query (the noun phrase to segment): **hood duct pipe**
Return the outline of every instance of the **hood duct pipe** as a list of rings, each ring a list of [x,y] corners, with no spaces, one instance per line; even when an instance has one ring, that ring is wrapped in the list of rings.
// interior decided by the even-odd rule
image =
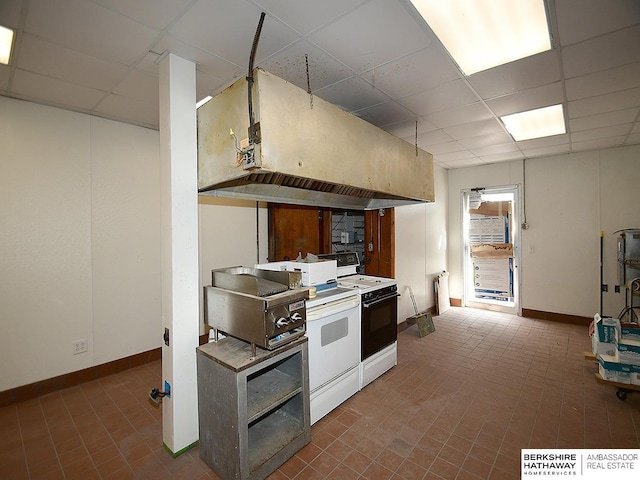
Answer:
[[[249,60],[249,64],[247,77],[248,104],[249,124],[249,136],[248,138],[250,146],[260,142],[259,138],[256,132],[255,119],[253,109],[253,100],[252,100],[254,80],[253,73],[255,56],[265,16],[265,12],[262,12],[259,21],[256,32],[255,33]]]

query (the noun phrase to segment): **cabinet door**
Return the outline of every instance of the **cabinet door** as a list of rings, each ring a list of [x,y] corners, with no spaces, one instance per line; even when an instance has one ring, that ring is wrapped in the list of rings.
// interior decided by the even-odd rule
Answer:
[[[331,211],[327,209],[294,205],[274,204],[269,204],[269,250],[268,261],[294,260],[300,252],[303,258],[309,253],[318,254],[331,252]]]
[[[385,209],[373,210],[365,211],[365,236],[364,255],[365,273],[368,275],[395,278],[395,212],[393,208],[387,208]]]

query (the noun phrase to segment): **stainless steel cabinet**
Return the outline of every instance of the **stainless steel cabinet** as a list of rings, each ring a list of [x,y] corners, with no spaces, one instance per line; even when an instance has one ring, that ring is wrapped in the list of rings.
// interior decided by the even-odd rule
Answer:
[[[228,337],[219,342],[202,345],[197,350],[200,456],[216,474],[225,479],[264,479],[310,441],[310,423],[307,338],[303,337],[274,351],[258,349],[256,356],[252,358],[250,344]]]

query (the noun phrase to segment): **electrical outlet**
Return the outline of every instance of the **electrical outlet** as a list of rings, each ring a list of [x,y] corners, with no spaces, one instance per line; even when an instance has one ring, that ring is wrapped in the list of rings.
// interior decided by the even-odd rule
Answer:
[[[88,342],[86,339],[83,339],[73,342],[72,347],[73,356],[78,354],[88,352]]]

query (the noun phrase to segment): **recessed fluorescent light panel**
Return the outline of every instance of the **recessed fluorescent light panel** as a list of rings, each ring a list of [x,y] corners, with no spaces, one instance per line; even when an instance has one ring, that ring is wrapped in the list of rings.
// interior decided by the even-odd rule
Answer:
[[[411,0],[417,10],[422,16],[463,72],[468,75],[551,49],[551,43],[546,14],[544,0]]]
[[[4,27],[0,25],[0,63],[8,65],[9,63],[14,33],[11,29]]]
[[[566,133],[566,129],[564,121],[563,106],[560,104],[533,110],[527,111],[500,117],[508,131],[513,137],[515,141],[519,141],[536,138],[562,134]]]

